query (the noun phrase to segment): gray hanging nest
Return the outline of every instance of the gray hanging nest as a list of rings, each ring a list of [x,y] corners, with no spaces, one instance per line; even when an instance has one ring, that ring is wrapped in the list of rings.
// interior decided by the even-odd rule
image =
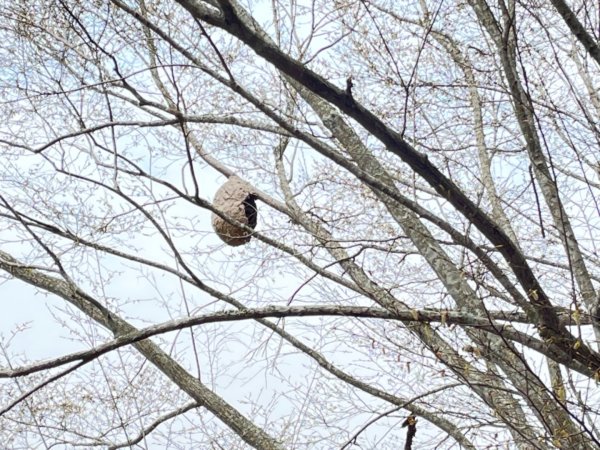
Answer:
[[[254,229],[257,223],[257,207],[255,201],[257,197],[252,191],[250,185],[238,177],[234,175],[229,177],[225,184],[218,189],[213,202],[214,207],[218,209],[230,217]],[[234,225],[217,215],[213,213],[212,218],[212,226],[219,237],[222,241],[231,246],[239,246],[245,244],[250,241],[251,235],[248,231]]]

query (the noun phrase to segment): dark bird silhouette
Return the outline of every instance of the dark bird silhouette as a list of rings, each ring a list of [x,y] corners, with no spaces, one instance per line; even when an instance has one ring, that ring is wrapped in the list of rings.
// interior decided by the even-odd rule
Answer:
[[[243,201],[244,209],[245,214],[248,222],[248,226],[254,229],[257,224],[257,218],[258,214],[256,202],[257,196],[251,192]]]

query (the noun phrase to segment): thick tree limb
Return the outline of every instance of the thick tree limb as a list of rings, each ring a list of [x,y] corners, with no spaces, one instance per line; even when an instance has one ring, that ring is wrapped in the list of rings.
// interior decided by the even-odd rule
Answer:
[[[160,370],[179,387],[202,406],[206,408],[240,436],[243,440],[254,448],[268,450],[278,450],[282,449],[279,443],[258,427],[198,380],[155,344],[148,340],[138,340],[134,345],[137,350]],[[27,268],[7,253],[0,251],[0,269],[4,270],[20,280],[54,294],[69,302],[95,321],[107,328],[119,339],[124,335],[136,333],[137,329],[101,305],[97,301],[81,290],[65,281],[48,276],[39,271]]]
[[[354,100],[346,95],[345,91],[333,85],[306,67],[260,37],[257,32],[240,20],[230,2],[226,0],[218,0],[223,12],[224,20],[215,20],[197,9],[198,3],[186,0],[176,0],[195,17],[222,28],[242,41],[284,73],[334,105],[354,119],[386,145],[387,149],[398,156],[427,181],[433,188],[476,226],[478,230],[492,242],[507,261],[538,313],[538,329],[543,339],[560,346],[565,353],[570,353],[583,364],[600,371],[600,356],[585,345],[577,344],[577,339],[561,326],[548,297],[529,266],[525,257],[501,228],[480,209],[449,179],[430,163],[426,156],[418,152],[402,139],[400,135],[388,127],[376,116]]]
[[[576,15],[567,4],[564,0],[551,0],[551,2],[563,19],[573,34],[580,42],[590,55],[597,63],[600,67],[600,47],[592,35],[591,36],[579,20]]]

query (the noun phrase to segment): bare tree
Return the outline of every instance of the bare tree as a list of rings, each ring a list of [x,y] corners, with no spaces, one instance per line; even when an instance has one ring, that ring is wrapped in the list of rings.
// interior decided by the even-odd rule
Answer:
[[[3,319],[0,323],[0,439],[7,448],[73,448],[350,449],[444,448],[593,449],[599,447],[600,313],[600,196],[600,11],[597,2],[487,0],[395,2],[386,0],[279,2],[222,0],[50,1],[3,2],[0,11],[1,168],[0,200]],[[235,174],[236,205],[223,189],[213,205],[215,191]]]

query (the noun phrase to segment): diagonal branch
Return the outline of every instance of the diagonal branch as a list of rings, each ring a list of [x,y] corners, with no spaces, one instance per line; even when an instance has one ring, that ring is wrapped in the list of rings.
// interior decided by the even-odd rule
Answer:
[[[496,246],[510,266],[537,312],[538,329],[542,337],[561,346],[565,352],[571,353],[583,363],[596,370],[600,370],[600,356],[585,345],[577,344],[577,340],[561,325],[549,299],[520,250],[499,226],[462,192],[459,187],[448,178],[428,160],[427,156],[418,152],[371,112],[347,95],[343,89],[338,88],[297,61],[287,55],[278,48],[262,39],[259,34],[248,26],[239,18],[230,2],[226,0],[218,0],[225,19],[216,21],[197,10],[197,2],[186,0],[176,0],[196,18],[222,28],[242,41],[284,73],[334,105],[354,119],[383,143],[389,151],[398,156],[429,183],[436,191],[476,226],[478,230]]]
[[[579,20],[574,12],[570,8],[564,0],[551,0],[551,2],[557,11],[561,16],[573,34],[580,42],[593,59],[600,65],[600,47],[594,37],[590,35],[583,25]]]
[[[282,450],[280,444],[260,428],[255,425],[232,406],[225,401],[188,372],[157,345],[147,339],[133,344],[136,349],[168,377],[173,382],[191,397],[217,417],[230,428],[247,443],[255,448],[263,450]],[[54,294],[62,298],[79,309],[95,321],[108,329],[118,338],[138,331],[137,329],[111,311],[99,304],[97,300],[65,281],[51,277],[40,272],[23,266],[9,254],[0,250],[0,269],[4,270],[20,280]]]

